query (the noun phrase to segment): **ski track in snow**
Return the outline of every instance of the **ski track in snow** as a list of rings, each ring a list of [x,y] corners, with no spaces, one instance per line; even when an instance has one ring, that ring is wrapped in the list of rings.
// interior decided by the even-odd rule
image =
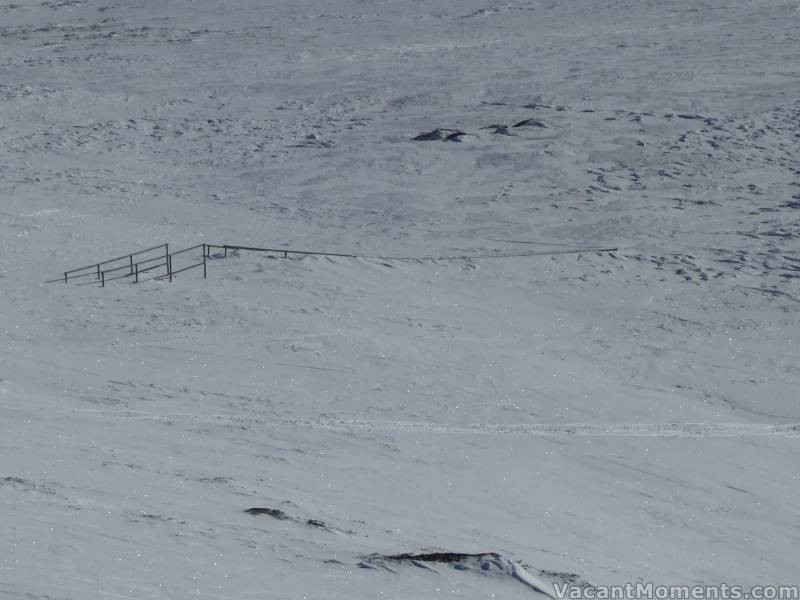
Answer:
[[[118,419],[136,419],[167,422],[197,422],[255,425],[267,427],[299,427],[343,431],[387,431],[417,433],[540,436],[640,437],[689,437],[693,438],[718,437],[757,437],[772,436],[792,438],[800,437],[800,423],[786,424],[738,423],[626,423],[604,424],[576,423],[494,424],[466,424],[460,425],[424,422],[328,419],[279,419],[273,420],[235,415],[202,415],[182,413],[156,414],[131,411],[102,411],[87,409],[77,409],[71,412],[77,416]]]

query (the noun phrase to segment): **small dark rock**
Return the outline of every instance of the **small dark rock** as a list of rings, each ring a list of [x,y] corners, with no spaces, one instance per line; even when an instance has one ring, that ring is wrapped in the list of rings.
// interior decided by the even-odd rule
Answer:
[[[440,129],[436,129],[429,132],[425,132],[420,134],[413,138],[413,141],[439,141],[443,140],[445,136],[444,132]]]
[[[542,122],[538,120],[534,119],[526,119],[519,122],[512,126],[516,128],[521,127],[531,127],[546,128],[547,126]]]
[[[437,129],[427,132],[422,133],[413,138],[413,141],[461,141],[459,138],[468,134],[465,132],[458,130],[443,128],[437,128]]]
[[[316,519],[310,519],[306,520],[306,525],[317,527],[328,529],[328,525],[324,522],[320,520]]]
[[[265,515],[270,516],[279,520],[289,520],[290,518],[287,514],[282,511],[278,509],[259,507],[255,507],[244,510],[244,512],[254,516]]]
[[[468,134],[465,132],[457,131],[450,134],[445,137],[444,141],[455,142],[462,142],[464,136]]]

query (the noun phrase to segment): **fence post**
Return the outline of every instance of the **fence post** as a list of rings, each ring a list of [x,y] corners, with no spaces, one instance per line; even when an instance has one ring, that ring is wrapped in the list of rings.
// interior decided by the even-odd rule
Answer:
[[[101,287],[104,287],[105,285],[105,273],[103,270],[101,273]]]
[[[206,255],[206,246],[207,245],[203,244],[203,267],[204,279],[207,278],[207,274]]]
[[[135,268],[135,279],[134,283],[138,283],[139,281],[139,265],[140,264],[136,263]]]
[[[133,254],[129,255],[130,267],[130,275],[133,275],[134,269],[133,258]]]
[[[66,284],[68,281],[68,274],[66,271],[64,274],[64,283]]]
[[[167,265],[169,276],[169,281],[172,282],[173,280],[172,263],[172,259],[170,255],[169,254],[167,258],[168,260]]]
[[[100,264],[97,264],[97,279],[101,279],[101,275]]]
[[[171,275],[170,263],[169,250],[169,245],[170,244],[166,243],[164,244],[165,250],[165,264],[167,271],[166,275]]]

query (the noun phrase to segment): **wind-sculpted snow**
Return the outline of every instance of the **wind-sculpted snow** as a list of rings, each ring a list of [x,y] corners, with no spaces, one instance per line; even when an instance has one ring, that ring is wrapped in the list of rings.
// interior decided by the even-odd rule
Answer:
[[[243,511],[253,516],[261,516],[265,515],[278,520],[290,520],[303,525],[311,527],[318,527],[330,532],[353,533],[355,532],[343,532],[319,519],[309,518],[303,520],[292,517],[280,509],[265,507],[251,507]]]
[[[800,285],[797,3],[728,1],[414,2],[202,0],[148,2],[0,1],[0,584],[3,598],[434,598],[529,598],[553,584],[602,585],[632,582],[763,585],[789,582],[797,573],[798,362]],[[171,249],[225,242],[245,247],[325,251],[329,256],[238,251],[209,257],[207,280],[197,268],[168,281],[43,284],[71,268],[169,242]]]
[[[495,552],[483,553],[428,552],[415,554],[409,553],[394,555],[382,555],[374,554],[367,557],[358,565],[364,568],[383,568],[392,572],[397,573],[390,565],[397,564],[409,564],[419,568],[434,570],[434,565],[446,565],[463,572],[472,572],[483,575],[489,575],[509,577],[515,579],[532,590],[548,597],[555,598],[554,593],[549,589],[550,585],[541,581],[530,573],[520,564],[510,560]]]

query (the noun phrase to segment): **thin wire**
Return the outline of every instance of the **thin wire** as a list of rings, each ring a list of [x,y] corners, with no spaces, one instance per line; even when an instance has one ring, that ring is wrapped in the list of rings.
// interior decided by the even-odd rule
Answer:
[[[421,262],[457,260],[476,260],[520,257],[586,253],[587,252],[611,252],[618,251],[619,247],[589,247],[577,249],[554,250],[507,253],[477,254],[426,256],[397,256],[375,255],[362,255],[326,252],[322,251],[310,251],[249,247],[241,247],[226,245],[217,246],[211,245],[213,247],[234,250],[311,255],[381,261],[417,261]]]

